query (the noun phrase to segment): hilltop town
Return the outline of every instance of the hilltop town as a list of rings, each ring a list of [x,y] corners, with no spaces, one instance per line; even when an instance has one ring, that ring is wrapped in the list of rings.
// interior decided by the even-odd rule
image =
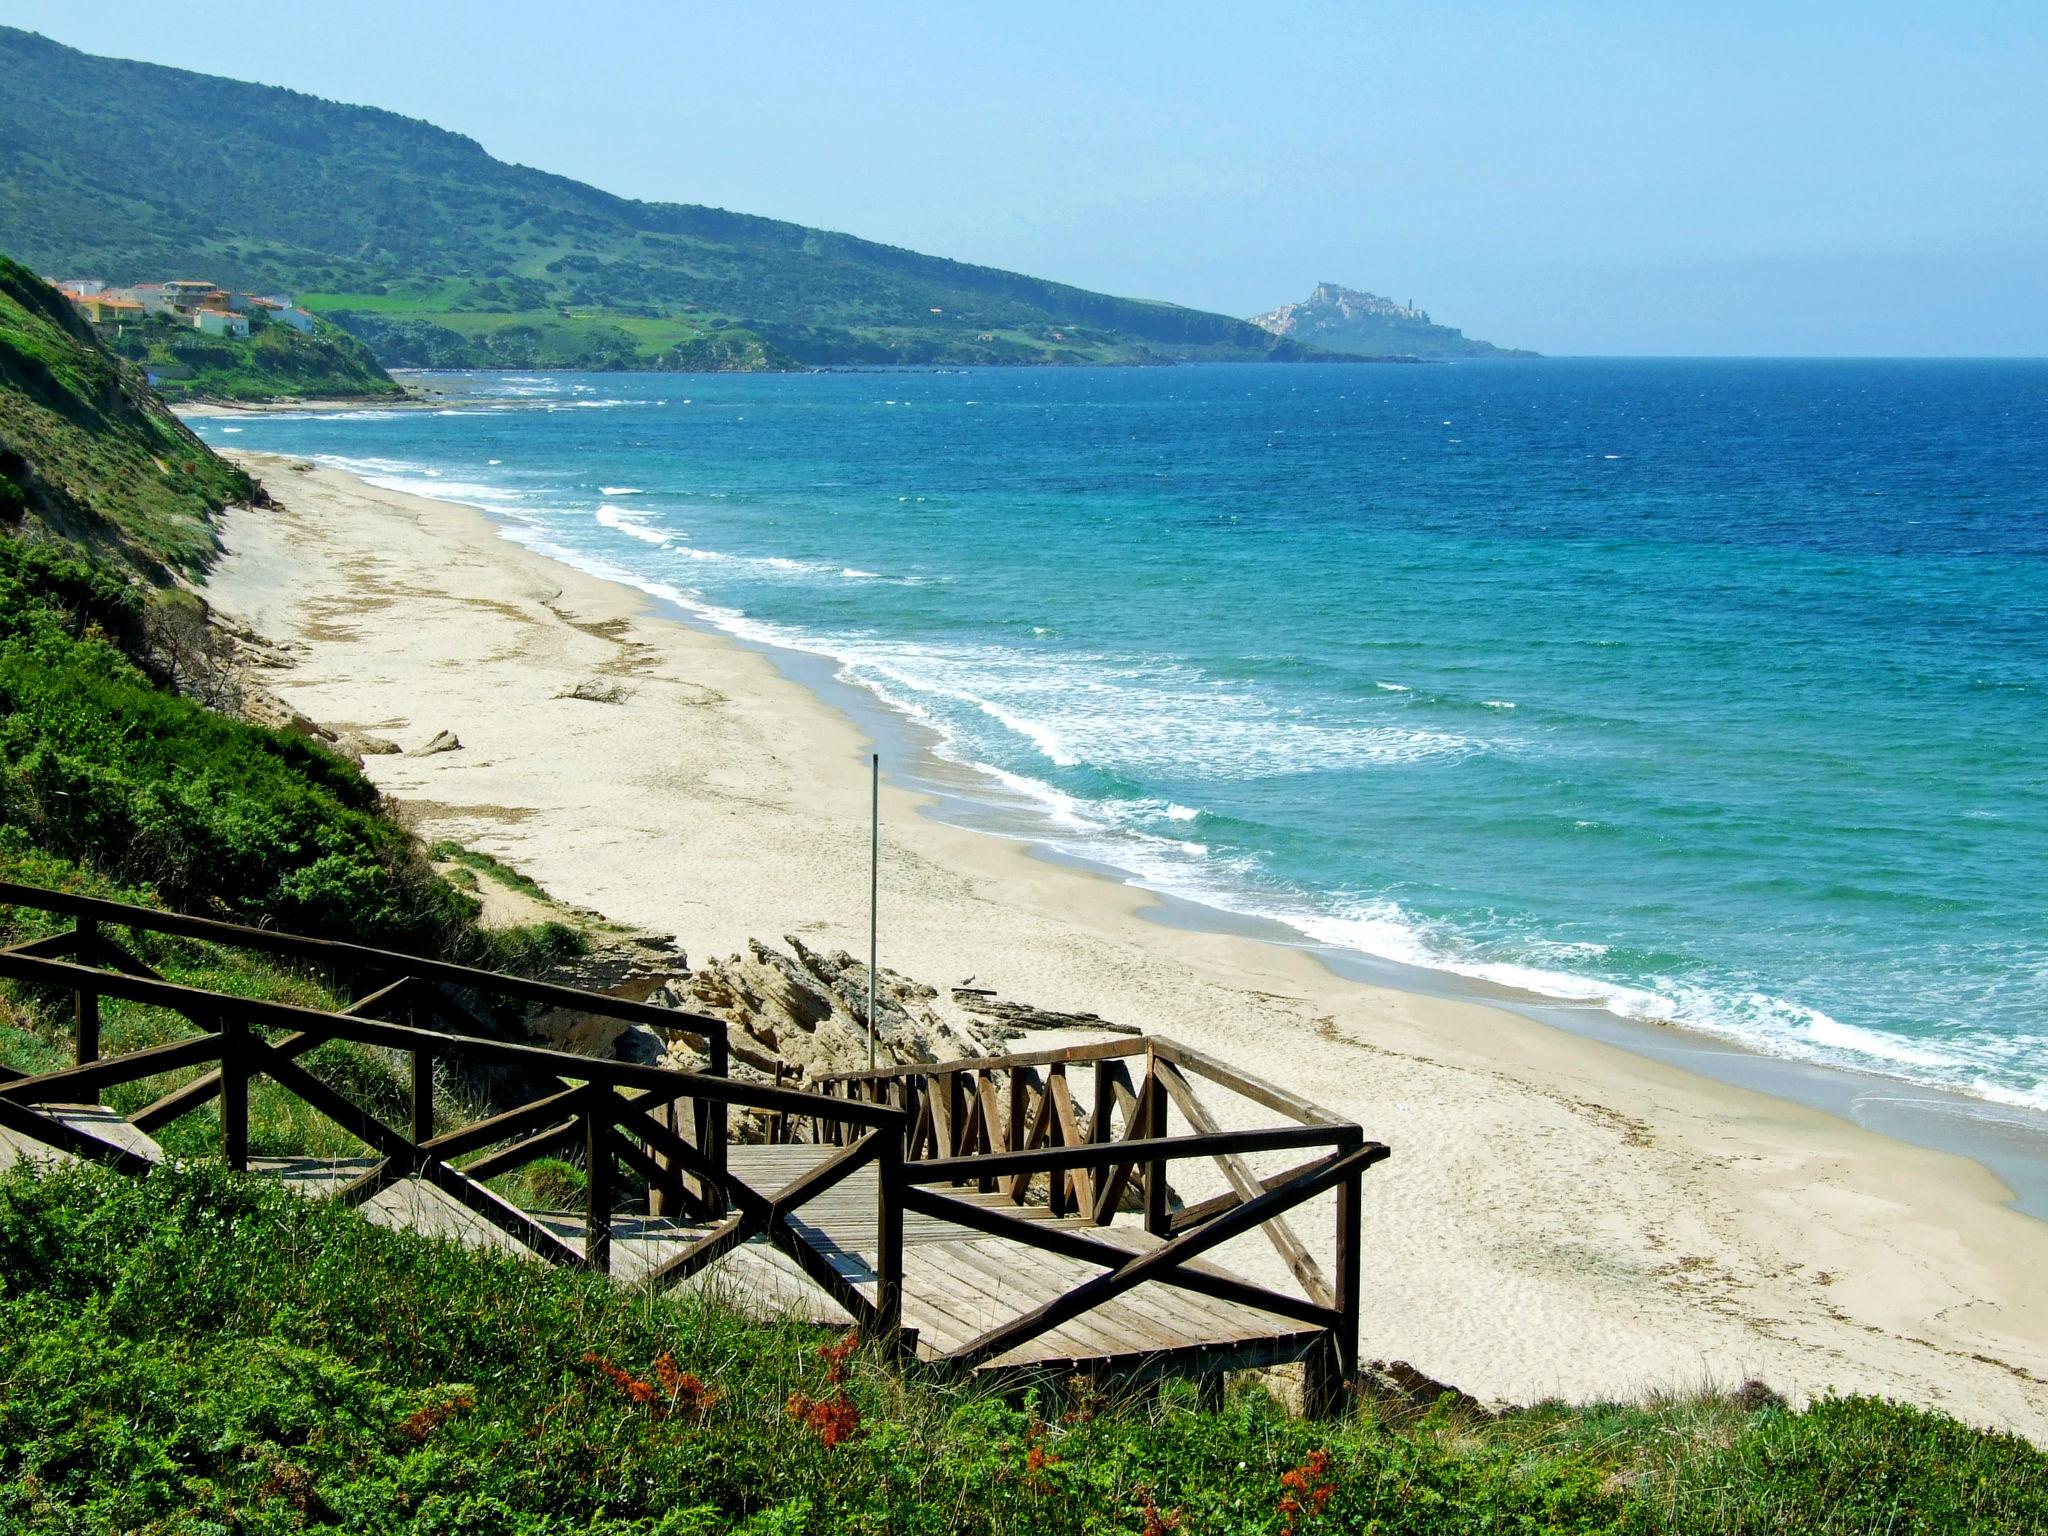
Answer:
[[[110,351],[139,367],[149,385],[169,397],[248,402],[319,396],[342,398],[396,393],[398,388],[359,343],[285,296],[238,291],[198,277],[114,286],[96,278],[69,278],[49,281]]]
[[[163,316],[207,335],[242,337],[256,326],[275,321],[306,335],[315,331],[314,316],[288,298],[227,290],[206,279],[179,279],[115,287],[96,279],[66,279],[52,283],[90,324],[113,329],[117,335],[125,323]]]

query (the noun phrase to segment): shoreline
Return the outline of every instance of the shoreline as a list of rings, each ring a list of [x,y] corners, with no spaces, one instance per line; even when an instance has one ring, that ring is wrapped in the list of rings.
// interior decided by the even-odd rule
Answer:
[[[985,769],[938,753],[935,734],[865,689],[839,677],[833,657],[722,631],[690,610],[649,594],[651,609],[765,657],[779,673],[841,713],[876,741],[901,744],[903,755],[884,754],[883,779],[932,800],[920,812],[962,829],[1025,843],[1031,857],[1109,880],[1149,898],[1137,915],[1148,921],[1203,933],[1245,938],[1309,955],[1338,979],[1507,1011],[1577,1037],[1614,1045],[1730,1086],[1758,1091],[1836,1117],[1896,1141],[1969,1158],[2006,1184],[2012,1209],[2048,1222],[2048,1113],[1917,1081],[1820,1061],[1783,1056],[1678,1023],[1655,1024],[1623,1015],[1595,1001],[1575,1001],[1332,945],[1306,935],[1280,919],[1249,915],[1145,885],[1128,871],[1063,850],[1035,826],[1030,809],[1015,814],[994,804]],[[477,509],[493,526],[506,527],[486,509]]]
[[[1829,1388],[1885,1392],[2048,1437],[2048,1308],[2029,1276],[2048,1265],[2048,1226],[2005,1207],[2006,1187],[1979,1165],[1489,1005],[1340,976],[1307,950],[1157,920],[1151,893],[929,813],[939,792],[893,781],[884,787],[884,963],[942,987],[967,975],[1040,1006],[1095,1012],[1215,1051],[1354,1117],[1396,1150],[1368,1195],[1368,1355],[1399,1357],[1492,1399],[1622,1396],[1757,1375],[1797,1399]],[[309,716],[415,746],[443,727],[463,738],[463,752],[369,758],[368,771],[429,829],[506,858],[566,900],[677,936],[698,955],[790,933],[852,949],[865,940],[866,732],[754,648],[661,612],[654,600],[521,547],[476,510],[371,487],[332,469],[293,473],[286,458],[236,453],[283,505],[279,512],[236,511],[208,596],[224,611],[300,651],[299,665],[266,681]],[[631,695],[616,705],[560,697],[582,676],[616,679]]]

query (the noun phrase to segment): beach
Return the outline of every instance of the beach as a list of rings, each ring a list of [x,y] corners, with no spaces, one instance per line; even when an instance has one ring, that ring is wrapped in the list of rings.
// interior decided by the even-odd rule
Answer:
[[[1490,1006],[1344,980],[1302,950],[1146,920],[1152,897],[1122,882],[1035,856],[1028,844],[935,820],[921,796],[883,789],[883,963],[941,988],[966,980],[1044,1008],[1089,1012],[1182,1040],[1353,1117],[1394,1153],[1367,1178],[1363,1353],[1406,1360],[1489,1401],[1625,1398],[1759,1378],[1797,1401],[1829,1389],[1892,1395],[2048,1440],[2048,1225],[2007,1208],[2008,1191],[1976,1162],[1894,1141],[1776,1097],[1729,1086]],[[262,681],[312,720],[397,745],[364,765],[428,838],[452,837],[514,865],[563,900],[667,935],[694,957],[732,954],[752,939],[865,949],[869,743],[855,723],[733,639],[690,625],[640,592],[592,577],[513,544],[482,514],[268,455],[229,454],[262,479],[278,505],[229,513],[208,600],[294,657]],[[1271,1250],[1245,1246],[1231,1260],[1277,1280]],[[461,749],[406,756],[444,730]],[[1328,1221],[1302,1220],[1311,1247],[1327,1245]]]

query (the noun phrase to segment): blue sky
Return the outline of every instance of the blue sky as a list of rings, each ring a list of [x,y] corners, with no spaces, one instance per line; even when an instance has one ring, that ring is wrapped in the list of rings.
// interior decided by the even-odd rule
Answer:
[[[79,47],[293,87],[417,116],[478,138],[492,153],[634,196],[724,205],[1109,290],[1248,315],[1330,279],[1417,302],[1471,334],[1557,353],[2048,355],[2048,3],[1394,4],[800,5],[448,3],[0,0],[0,17]]]

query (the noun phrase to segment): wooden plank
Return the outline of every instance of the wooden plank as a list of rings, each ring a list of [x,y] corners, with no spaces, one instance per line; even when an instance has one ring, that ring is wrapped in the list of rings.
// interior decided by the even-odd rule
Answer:
[[[204,1074],[182,1087],[164,1095],[129,1118],[140,1129],[153,1132],[207,1103],[219,1093],[221,1074],[216,1070]],[[347,1011],[366,1014],[396,999],[412,985],[410,977],[401,979],[350,1004]],[[323,1042],[319,1036],[299,1032],[272,1043],[271,1048],[293,1058]]]
[[[0,1097],[20,1104],[95,1101],[107,1087],[190,1066],[218,1057],[223,1047],[223,1036],[215,1031],[128,1053],[123,1056],[60,1069],[0,1085]]]
[[[1123,1145],[1127,1148],[1146,1138],[1149,1128],[1145,1115],[1141,1113],[1139,1095],[1131,1085],[1128,1071],[1123,1062],[1117,1061],[1098,1068],[1098,1107],[1102,1100],[1100,1085],[1101,1074],[1107,1071],[1109,1088],[1116,1102],[1124,1111]],[[1114,1219],[1134,1170],[1134,1162],[1120,1160],[1109,1167],[1101,1179],[1092,1214],[1096,1225],[1106,1225]],[[1105,1143],[1108,1138],[1097,1136],[1098,1143]]]
[[[35,960],[0,953],[0,976],[71,988],[86,980],[107,995],[166,1007],[191,1017],[208,1018],[228,1005],[251,1026],[292,1029],[404,1051],[425,1047],[448,1059],[517,1067],[624,1088],[675,1089],[707,1102],[815,1113],[822,1104],[837,1119],[864,1125],[896,1124],[899,1112],[878,1106],[839,1103],[815,1094],[612,1059],[580,1056],[545,1048],[440,1032],[271,1001],[233,997],[173,983],[116,975],[63,961]]]
[[[1252,1152],[1338,1146],[1345,1139],[1340,1128],[1292,1125],[1158,1138],[1141,1136],[1112,1143],[1110,1150],[1119,1163],[1127,1165],[1157,1156],[1172,1159],[1213,1157],[1220,1152]],[[1076,1147],[1050,1147],[925,1161],[905,1171],[911,1183],[930,1185],[971,1181],[984,1172],[998,1174],[1071,1168],[1099,1157],[1104,1149],[1092,1144]],[[1141,1129],[1145,1120],[1140,1115],[1132,1124]]]
[[[1386,1148],[1373,1144],[1338,1153],[1316,1173],[1281,1191],[1265,1193],[1205,1227],[1188,1232],[1098,1275],[1029,1314],[983,1335],[953,1357],[957,1363],[970,1367],[1005,1354],[1019,1342],[1058,1325],[1139,1284],[1171,1274],[1187,1260],[1255,1226],[1271,1214],[1311,1197],[1385,1157]]]
[[[1028,1127],[1021,1140],[1015,1143],[1013,1150],[1028,1150],[1044,1145],[1050,1132],[1053,1109],[1049,1093],[1038,1083],[1036,1069],[1019,1067],[1012,1072],[1012,1126],[1028,1113]],[[1021,1204],[1027,1199],[1034,1175],[1026,1172],[1009,1177],[1007,1192],[1012,1203]]]
[[[1201,1224],[1243,1203],[1235,1190],[1227,1190],[1220,1194],[1184,1207],[1169,1219],[1169,1235]],[[1274,1189],[1313,1168],[1320,1159],[1313,1159],[1280,1172],[1259,1177],[1257,1181],[1262,1190]]]
[[[57,1117],[4,1098],[0,1098],[0,1129],[77,1158],[102,1164],[128,1176],[144,1176],[156,1166],[153,1160],[131,1149],[100,1138],[66,1123]]]
[[[1262,1228],[1293,1277],[1310,1299],[1330,1308],[1337,1304],[1328,1280],[1304,1244],[1283,1217],[1276,1217]],[[1173,1062],[1162,1060],[1156,1066],[1157,1079],[1197,1133],[1214,1134],[1222,1129]],[[1242,1204],[1264,1192],[1257,1177],[1239,1154],[1228,1152],[1216,1155],[1215,1161]]]
[[[1076,1166],[1069,1174],[1053,1173],[1050,1204],[1057,1214],[1076,1207],[1085,1210],[1092,1210],[1094,1182],[1092,1169]],[[1083,1145],[1085,1141],[1072,1099],[1071,1088],[1063,1071],[1056,1069],[1049,1080],[1048,1090],[1053,1095],[1062,1144],[1070,1147]]]
[[[933,1191],[912,1188],[905,1190],[905,1209],[946,1216],[955,1222],[993,1236],[1013,1238],[1023,1246],[1076,1258],[1112,1271],[1150,1250],[1126,1248],[1059,1223],[1030,1223],[1013,1213],[973,1205]],[[1229,1274],[1187,1264],[1157,1277],[1163,1284],[1326,1328],[1336,1322],[1336,1313],[1301,1299],[1274,1292]]]
[[[986,1152],[1009,1149],[1012,1129],[1001,1117],[998,1093],[991,1072],[984,1070],[977,1075],[977,1095],[981,1110],[981,1149]],[[983,1175],[979,1184],[984,1193],[993,1193],[997,1184],[994,1175]]]
[[[975,1058],[958,1058],[936,1063],[883,1067],[818,1074],[813,1082],[846,1082],[868,1078],[918,1074],[941,1075],[974,1070],[1001,1070],[1019,1066],[1043,1066],[1089,1062],[1116,1057],[1134,1057],[1146,1054],[1147,1046],[1143,1040],[1118,1040]],[[0,887],[0,900],[4,900],[4,887]]]
[[[435,1155],[423,1151],[299,1067],[262,1045],[250,1044],[252,1065],[390,1160],[409,1163],[417,1174],[545,1259],[560,1265],[581,1266],[582,1256],[525,1213]]]
[[[1304,1123],[1337,1127],[1351,1124],[1331,1112],[1266,1080],[1241,1071],[1211,1056],[1165,1037],[1155,1036],[1149,1041],[1154,1054],[1266,1107]]]
[[[724,1038],[728,1026],[721,1019],[621,999],[580,989],[340,941],[312,938],[0,880],[0,903],[98,920],[127,928],[173,934],[315,961],[343,970],[370,971],[391,975],[413,974],[484,992],[710,1038]]]

